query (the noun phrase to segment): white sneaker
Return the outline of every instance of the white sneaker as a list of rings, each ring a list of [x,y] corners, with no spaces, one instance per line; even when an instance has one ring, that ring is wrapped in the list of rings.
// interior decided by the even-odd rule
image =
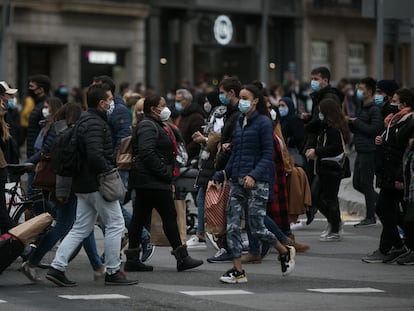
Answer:
[[[328,222],[327,225],[324,231],[320,234],[320,238],[325,238],[329,233],[330,235],[331,230],[331,226]]]
[[[282,275],[285,276],[290,275],[288,274],[292,273],[295,268],[295,259],[296,251],[294,247],[292,246],[284,246],[287,248],[288,252],[287,254],[283,254],[279,256],[281,264]]]
[[[209,242],[210,242],[214,249],[218,251],[220,249],[213,235],[213,234],[206,232],[205,235]]]
[[[22,264],[22,268],[21,270],[24,275],[30,280],[33,282],[37,282],[41,281],[41,278],[38,276],[36,268],[32,267],[30,267],[28,261],[27,261]]]
[[[201,239],[195,235],[193,235],[186,243],[188,249],[205,249],[207,248],[206,241]]]
[[[290,229],[292,230],[296,230],[303,229],[303,225],[301,221],[299,221],[295,223],[292,222],[290,225]]]

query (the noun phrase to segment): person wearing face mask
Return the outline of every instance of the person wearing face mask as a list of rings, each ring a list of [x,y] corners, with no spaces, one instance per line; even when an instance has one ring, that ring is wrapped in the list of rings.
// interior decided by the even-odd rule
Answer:
[[[224,273],[220,278],[221,282],[230,284],[243,283],[247,282],[246,274],[242,267],[242,254],[241,221],[243,213],[253,236],[259,240],[269,244],[279,250],[282,275],[287,275],[294,270],[295,249],[291,246],[285,246],[264,226],[264,217],[266,213],[267,202],[269,197],[269,186],[273,179],[274,168],[272,155],[273,151],[273,127],[267,111],[266,103],[260,90],[255,85],[249,85],[242,88],[239,94],[240,99],[238,106],[241,113],[236,125],[232,142],[232,152],[224,170],[215,173],[212,181],[223,183],[225,173],[230,181],[230,192],[227,210],[227,241],[230,252],[233,257],[233,267]]]
[[[320,130],[315,147],[306,150],[306,157],[315,161],[316,167],[316,171],[320,181],[320,185],[318,193],[318,201],[317,205],[319,210],[326,218],[328,222],[328,227],[320,236],[320,242],[330,242],[339,241],[343,238],[340,234],[341,221],[338,197],[339,188],[343,173],[342,168],[333,161],[325,161],[323,160],[340,158],[344,157],[345,145],[350,142],[350,133],[347,122],[340,107],[331,99],[325,99],[320,102],[318,117],[320,124],[319,128]]]
[[[413,118],[414,96],[412,92],[406,88],[397,89],[392,99],[393,105],[400,108],[398,112],[389,114],[384,120],[385,129],[382,134],[377,136],[375,140],[377,147],[377,152],[376,183],[380,190],[376,206],[376,213],[382,224],[382,230],[378,249],[363,257],[362,261],[369,263],[392,263],[396,261],[408,251],[403,239],[400,236],[397,225],[404,227],[401,222],[403,218],[400,208],[406,209],[406,202],[404,202],[404,189],[403,156],[408,144],[408,140],[402,143],[397,141],[397,136]]]
[[[398,112],[398,107],[392,102],[392,98],[394,94],[398,88],[398,85],[395,80],[379,80],[377,83],[375,92],[374,99],[375,104],[381,107],[381,112],[384,119],[391,113],[395,113]]]
[[[144,117],[134,131],[132,142],[133,153],[135,160],[130,176],[128,187],[135,190],[136,196],[133,206],[133,215],[129,230],[130,235],[129,248],[125,252],[127,260],[124,268],[134,272],[134,267],[142,265],[139,258],[141,243],[141,232],[144,225],[151,222],[152,211],[155,207],[162,220],[164,232],[173,250],[172,253],[177,261],[177,271],[187,270],[200,266],[204,261],[191,258],[188,254],[186,245],[182,244],[177,222],[177,217],[172,190],[173,174],[175,163],[173,139],[164,127],[164,122],[168,120],[171,114],[164,98],[157,95],[150,95],[145,98],[144,105]]]
[[[112,138],[109,125],[107,121],[107,111],[113,98],[110,87],[105,84],[92,84],[87,91],[87,98],[88,110],[82,113],[78,122],[78,144],[81,151],[81,157],[85,161],[81,161],[79,173],[73,177],[72,190],[76,194],[77,202],[76,219],[71,229],[59,246],[46,278],[57,285],[63,287],[72,287],[78,285],[73,281],[68,279],[65,274],[69,259],[74,250],[92,233],[98,214],[106,229],[104,237],[106,270],[105,277],[105,285],[133,285],[139,281],[133,280],[128,280],[125,274],[121,270],[121,260],[120,256],[121,240],[125,225],[119,201],[117,200],[109,202],[104,199],[98,189],[98,175],[111,171],[114,167]]]
[[[376,152],[375,137],[381,134],[383,127],[383,120],[380,109],[374,102],[374,96],[376,88],[376,83],[373,78],[369,77],[359,80],[356,93],[357,100],[361,103],[360,107],[355,118],[349,117],[349,125],[351,130],[354,134],[353,140],[356,153],[357,153],[353,172],[353,187],[365,196],[366,216],[361,222],[355,225],[355,227],[364,227],[371,226],[376,224],[375,213],[375,205],[377,198],[377,194],[373,187],[373,182],[376,164]]]

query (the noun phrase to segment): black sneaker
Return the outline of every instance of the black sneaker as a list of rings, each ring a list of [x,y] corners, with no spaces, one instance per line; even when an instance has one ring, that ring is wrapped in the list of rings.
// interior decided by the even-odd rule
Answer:
[[[237,271],[236,268],[233,267],[233,268],[227,271],[220,277],[220,281],[223,283],[233,284],[242,283],[247,283],[247,281],[248,281],[244,270],[242,270],[242,272]]]
[[[384,259],[386,258],[386,254],[384,254],[378,249],[373,252],[365,256],[361,259],[363,262],[370,263],[383,263]]]
[[[282,254],[279,256],[280,264],[281,262],[281,267],[282,275],[285,276],[290,275],[288,274],[292,273],[295,268],[295,259],[296,251],[294,247],[292,246],[284,246],[287,248],[288,252],[286,254]]]
[[[414,265],[414,251],[410,250],[405,255],[401,256],[400,257],[397,261],[398,264],[401,265]]]
[[[383,263],[393,263],[397,261],[397,260],[405,255],[410,252],[406,246],[404,246],[400,248],[395,248],[393,247],[385,256],[383,260]]]
[[[46,275],[46,279],[47,279],[55,284],[60,287],[72,287],[77,286],[77,283],[68,279],[66,277],[64,272],[56,269],[52,267],[50,267]]]
[[[110,275],[107,273],[105,277],[105,285],[133,285],[138,284],[138,280],[128,280],[126,277],[125,273],[119,270],[119,271],[114,274]]]
[[[362,220],[362,221],[357,224],[354,225],[355,229],[356,228],[368,227],[376,225],[376,218],[374,217],[372,218],[366,218]]]

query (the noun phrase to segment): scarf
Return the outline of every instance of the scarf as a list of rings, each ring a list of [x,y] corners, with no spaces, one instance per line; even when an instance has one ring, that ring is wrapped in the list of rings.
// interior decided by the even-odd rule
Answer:
[[[395,126],[402,117],[412,111],[410,107],[406,107],[402,109],[397,113],[395,114],[392,113],[385,117],[384,122],[385,127],[391,127]]]

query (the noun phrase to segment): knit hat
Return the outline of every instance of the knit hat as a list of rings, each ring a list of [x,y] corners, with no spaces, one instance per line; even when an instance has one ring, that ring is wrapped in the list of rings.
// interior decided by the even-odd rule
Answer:
[[[379,89],[387,94],[387,96],[392,97],[397,89],[399,88],[398,85],[395,80],[381,80],[377,82],[377,84],[376,88]]]

